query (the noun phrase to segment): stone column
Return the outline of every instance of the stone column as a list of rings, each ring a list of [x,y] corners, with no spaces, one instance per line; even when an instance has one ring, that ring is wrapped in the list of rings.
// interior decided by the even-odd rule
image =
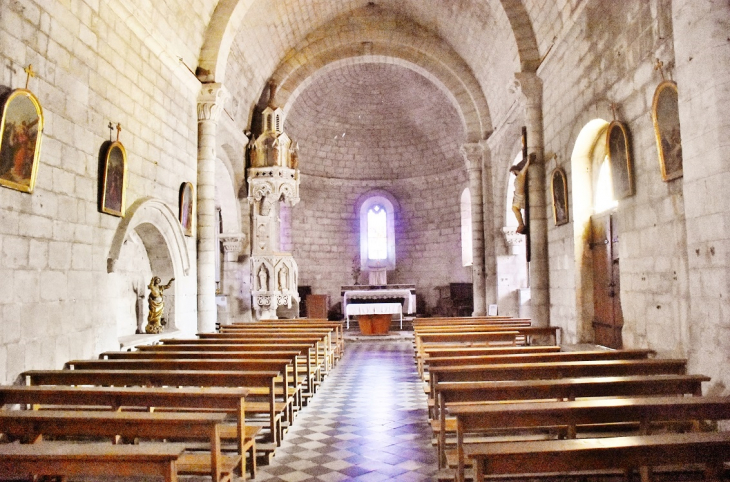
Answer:
[[[197,194],[197,266],[198,288],[197,300],[198,320],[197,326],[198,332],[214,332],[217,319],[217,310],[215,296],[215,252],[217,248],[215,240],[215,181],[216,135],[217,123],[224,106],[228,91],[220,84],[203,84],[198,104],[198,171]]]
[[[516,81],[519,86],[522,103],[525,109],[525,114],[527,133],[527,148],[528,154],[534,153],[536,157],[535,161],[531,164],[528,172],[529,194],[529,220],[531,259],[529,267],[531,302],[531,316],[534,324],[538,326],[550,326],[550,308],[547,224],[547,207],[546,203],[543,128],[542,103],[542,81],[535,73],[525,72],[515,74]]]
[[[469,143],[461,146],[460,151],[464,158],[469,177],[469,185],[471,200],[472,234],[472,243],[473,257],[472,272],[474,308],[473,316],[482,316],[486,315],[485,290],[484,239],[484,230],[482,176],[482,167],[483,147],[477,143]]]
[[[485,305],[498,304],[497,262],[495,219],[500,219],[499,227],[502,227],[501,218],[495,218],[494,211],[494,205],[496,198],[494,194],[495,189],[493,185],[492,170],[491,150],[486,139],[479,142],[483,150],[482,175],[482,184],[483,190],[482,195],[483,217],[484,257],[485,287]]]
[[[714,386],[709,389],[725,393],[730,382],[730,375],[726,368],[730,358],[730,339],[727,335],[728,320],[726,315],[730,310],[730,256],[730,206],[727,202],[727,187],[730,183],[730,164],[727,159],[730,143],[726,130],[730,124],[730,85],[727,80],[730,73],[730,42],[727,37],[730,26],[730,4],[725,0],[707,0],[700,2],[689,0],[673,0],[672,7],[675,59],[676,64],[674,79],[677,83],[683,159],[683,179],[678,181],[683,186],[687,236],[688,285],[690,297],[688,322],[682,331],[680,340],[687,344],[691,372],[705,374],[712,377]]]

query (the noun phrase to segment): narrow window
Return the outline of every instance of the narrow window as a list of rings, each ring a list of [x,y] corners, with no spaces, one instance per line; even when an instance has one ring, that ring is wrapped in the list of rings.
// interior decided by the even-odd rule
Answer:
[[[462,259],[462,266],[472,266],[473,262],[473,254],[472,247],[473,245],[471,201],[470,191],[467,187],[462,193],[460,202],[461,212],[461,237]]]
[[[375,205],[368,210],[368,259],[373,260],[382,260],[387,259],[387,249],[388,245],[387,232],[387,217],[385,209],[379,205]]]

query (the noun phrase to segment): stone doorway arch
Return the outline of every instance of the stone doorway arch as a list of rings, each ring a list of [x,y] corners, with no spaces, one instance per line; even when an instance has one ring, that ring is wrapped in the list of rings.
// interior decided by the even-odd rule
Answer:
[[[195,299],[195,278],[190,276],[192,264],[186,239],[177,218],[171,208],[159,199],[145,198],[137,200],[128,210],[127,214],[121,221],[114,236],[107,260],[107,272],[115,276],[114,280],[123,290],[122,296],[116,303],[127,305],[134,304],[134,309],[121,310],[127,315],[117,321],[117,334],[130,335],[133,328],[137,333],[144,328],[148,311],[146,300],[149,293],[147,287],[152,276],[158,276],[165,282],[174,277],[175,281],[170,289],[165,292],[165,307],[166,331],[179,330],[194,333],[197,323]],[[135,299],[131,299],[128,291],[133,291]],[[131,290],[123,289],[132,286]]]

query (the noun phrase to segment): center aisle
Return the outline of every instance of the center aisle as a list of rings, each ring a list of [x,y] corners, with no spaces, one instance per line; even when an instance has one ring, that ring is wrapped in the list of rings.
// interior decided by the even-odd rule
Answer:
[[[427,421],[426,398],[415,368],[412,344],[408,341],[368,341],[348,343],[343,358],[323,383],[312,401],[297,417],[269,466],[260,466],[256,481],[278,482],[323,481],[331,482],[347,480],[370,481],[425,481],[436,480],[437,465],[436,450],[431,444],[431,431]]]

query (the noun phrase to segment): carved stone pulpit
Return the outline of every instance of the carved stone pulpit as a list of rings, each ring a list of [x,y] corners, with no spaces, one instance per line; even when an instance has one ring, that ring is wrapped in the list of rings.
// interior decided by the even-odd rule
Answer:
[[[251,266],[253,306],[257,319],[277,319],[277,307],[284,306],[291,308],[293,303],[298,304],[298,267],[291,254],[280,252],[280,221],[279,212],[282,201],[291,207],[299,202],[299,179],[297,146],[283,131],[282,110],[274,105],[275,86],[271,84],[269,104],[262,112],[263,132],[249,144],[251,167],[247,170],[248,186],[248,199],[253,208],[251,242]]]

